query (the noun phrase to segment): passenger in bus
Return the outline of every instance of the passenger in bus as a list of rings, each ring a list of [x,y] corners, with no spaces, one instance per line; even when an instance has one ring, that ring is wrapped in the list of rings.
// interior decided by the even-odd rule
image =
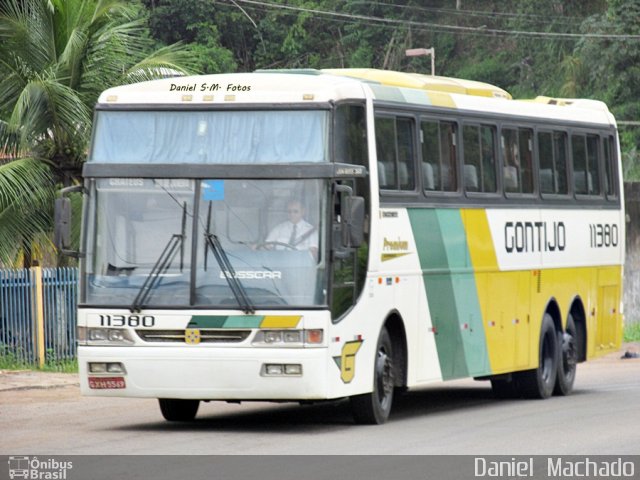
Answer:
[[[277,250],[293,249],[298,250],[309,250],[316,259],[317,257],[318,245],[318,241],[316,228],[304,219],[305,210],[301,202],[294,199],[287,202],[287,220],[275,226],[270,232],[266,238],[265,243],[269,244],[273,241],[273,248]]]

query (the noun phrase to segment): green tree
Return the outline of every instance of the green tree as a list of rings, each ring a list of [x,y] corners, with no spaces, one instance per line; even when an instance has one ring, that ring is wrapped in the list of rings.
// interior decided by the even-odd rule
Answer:
[[[33,251],[40,256],[44,250],[51,251],[52,207],[57,188],[78,183],[81,178],[81,167],[87,151],[93,106],[100,92],[110,86],[161,77],[165,68],[184,72],[188,61],[180,45],[175,45],[150,52],[150,38],[146,35],[144,12],[138,4],[116,0],[0,0],[0,153],[5,160],[0,160],[0,263],[10,265],[20,261],[26,266],[30,265]]]
[[[592,17],[583,23],[583,30],[588,33],[619,35],[615,38],[586,38],[580,42],[575,53],[585,67],[584,95],[605,101],[618,120],[636,121],[640,120],[640,40],[629,35],[640,35],[640,0],[608,0],[606,12]],[[629,174],[628,180],[637,180],[640,176],[640,157],[637,152],[640,151],[640,129],[635,126],[621,126],[620,131],[621,147],[625,173]]]
[[[170,44],[180,41],[184,43],[185,49],[191,52],[198,70],[204,73],[217,73],[235,71],[237,67],[232,51],[221,44],[221,38],[217,24],[220,15],[216,4],[209,0],[142,0],[149,10],[149,25],[152,36],[163,44]]]

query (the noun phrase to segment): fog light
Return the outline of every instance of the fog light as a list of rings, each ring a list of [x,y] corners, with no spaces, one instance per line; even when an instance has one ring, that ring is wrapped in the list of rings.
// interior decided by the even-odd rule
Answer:
[[[107,366],[107,372],[110,373],[118,373],[123,374],[126,372],[122,363],[117,362],[115,363],[108,363]]]
[[[288,375],[302,375],[302,368],[301,364],[287,364],[285,365],[284,366],[285,374]]]
[[[107,371],[107,364],[105,363],[95,363],[91,362],[90,364],[89,362],[89,372],[94,373],[106,373]]]
[[[265,374],[274,376],[283,375],[283,365],[279,364],[266,364],[265,367]]]

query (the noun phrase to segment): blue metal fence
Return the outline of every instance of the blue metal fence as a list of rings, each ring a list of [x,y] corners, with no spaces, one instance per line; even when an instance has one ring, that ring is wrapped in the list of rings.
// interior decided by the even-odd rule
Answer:
[[[76,358],[76,315],[78,272],[76,268],[49,268],[42,271],[45,338],[46,361],[50,363],[55,363],[66,360],[72,360]]]
[[[38,333],[37,321],[40,308],[44,318],[44,359],[47,364],[53,366],[76,358],[76,305],[78,276],[76,268],[44,268],[42,269],[0,269],[0,356],[5,364],[20,366],[34,365],[38,363],[37,337]],[[41,273],[42,289],[42,297],[38,299],[37,288],[37,273]]]

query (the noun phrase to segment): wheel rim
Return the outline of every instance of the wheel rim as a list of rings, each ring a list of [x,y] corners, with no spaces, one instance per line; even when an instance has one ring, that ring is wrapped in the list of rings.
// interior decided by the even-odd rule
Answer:
[[[376,371],[377,393],[380,406],[384,409],[388,408],[392,398],[393,388],[394,384],[393,377],[393,367],[391,358],[387,353],[385,349],[381,348],[378,352],[376,363]]]
[[[576,348],[575,337],[568,332],[563,334],[562,349],[562,353],[563,371],[566,377],[570,377],[575,370],[576,365],[577,361],[577,352]]]

